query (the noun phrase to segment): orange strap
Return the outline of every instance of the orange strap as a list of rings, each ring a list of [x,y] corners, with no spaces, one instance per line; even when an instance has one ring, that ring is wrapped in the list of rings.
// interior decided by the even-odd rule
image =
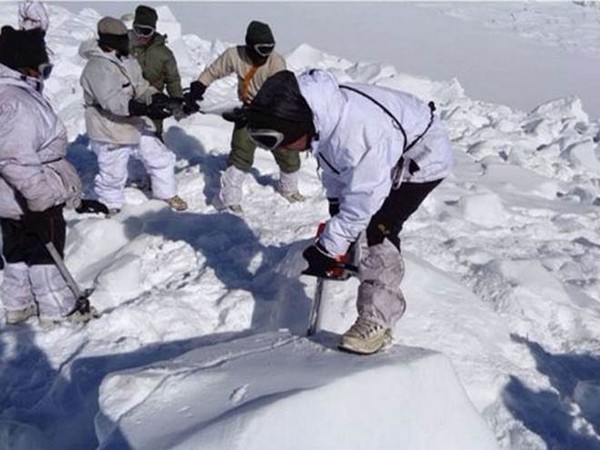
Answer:
[[[250,100],[249,95],[249,90],[250,82],[257,71],[258,67],[253,65],[243,78],[242,84],[242,88],[240,96],[240,100],[244,103],[249,103]]]

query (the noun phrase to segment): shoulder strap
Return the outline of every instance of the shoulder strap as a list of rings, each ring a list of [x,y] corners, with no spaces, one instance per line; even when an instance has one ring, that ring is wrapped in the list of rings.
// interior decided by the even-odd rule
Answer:
[[[404,139],[403,154],[409,150],[427,133],[433,122],[434,117],[435,105],[433,101],[429,101],[428,105],[430,109],[430,119],[428,124],[423,132],[409,144],[408,141],[407,135],[404,128],[400,122],[385,106],[375,99],[367,94],[355,88],[345,85],[340,85],[340,89],[345,89],[356,93],[370,100],[383,110],[393,121],[402,134]]]
[[[359,90],[349,86],[345,85],[340,85],[340,88],[349,90],[358,94],[370,100],[378,106],[390,117],[402,134],[404,139],[404,145],[403,154],[406,150],[407,144],[407,136],[403,126],[391,112],[383,105],[375,99],[367,94]]]
[[[250,82],[258,69],[258,66],[252,65],[248,72],[244,76],[242,83],[242,89],[240,95],[240,100],[244,103],[248,103],[250,99],[249,94]]]

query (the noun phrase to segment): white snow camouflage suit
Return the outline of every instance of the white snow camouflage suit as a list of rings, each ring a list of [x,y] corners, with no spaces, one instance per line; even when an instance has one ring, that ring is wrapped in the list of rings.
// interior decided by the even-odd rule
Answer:
[[[78,206],[81,194],[81,182],[75,168],[65,160],[67,148],[67,134],[64,126],[47,101],[36,89],[39,81],[29,78],[23,79],[22,74],[0,64],[0,218],[5,222],[13,221],[20,222],[23,214],[20,202],[24,202],[30,211],[43,211],[64,203],[70,206]],[[37,301],[40,317],[59,319],[72,309],[75,299],[54,264],[30,264],[20,258],[8,258],[0,291],[0,296],[5,309],[15,311],[26,309]],[[27,240],[19,243],[4,241],[4,253],[9,245],[18,253],[24,253],[17,247],[28,248],[36,244]],[[36,239],[35,235],[26,239]]]
[[[153,94],[159,92],[144,79],[138,62],[133,57],[118,58],[114,52],[103,52],[94,39],[81,44],[79,52],[82,57],[88,59],[80,80],[84,92],[86,129],[91,142],[91,147],[98,157],[99,172],[95,178],[94,190],[101,201],[110,209],[120,209],[124,202],[124,189],[128,175],[127,167],[130,156],[138,157],[142,162],[151,179],[152,193],[155,198],[166,200],[176,195],[176,183],[174,170],[175,156],[154,134],[151,122],[138,117],[130,117],[128,105],[131,98],[149,105]]]
[[[380,209],[390,193],[394,179],[394,168],[402,155],[405,138],[391,117],[373,101],[347,89],[341,89],[336,79],[326,71],[312,70],[298,76],[300,91],[312,110],[318,138],[313,140],[311,151],[318,161],[327,198],[339,199],[339,212],[328,221],[319,242],[332,256],[345,254],[350,246],[367,228],[372,218]],[[359,270],[360,284],[357,302],[358,316],[374,321],[387,328],[392,328],[405,310],[405,301],[399,286],[404,274],[404,265],[400,251],[386,238],[382,243],[363,249]],[[453,165],[452,150],[448,134],[435,116],[426,134],[404,156],[404,169],[401,176],[402,183],[419,183],[438,182],[450,174]],[[426,129],[432,119],[432,112],[426,103],[407,93],[366,84],[349,83],[346,85],[368,95],[384,106],[401,124],[406,134],[406,139],[410,143]],[[419,170],[411,174],[408,168],[412,160],[418,164]]]

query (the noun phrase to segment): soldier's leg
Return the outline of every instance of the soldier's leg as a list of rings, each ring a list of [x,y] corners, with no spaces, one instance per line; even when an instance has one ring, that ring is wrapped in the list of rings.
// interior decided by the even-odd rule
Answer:
[[[124,190],[127,179],[127,165],[132,149],[130,146],[114,146],[104,143],[95,141],[91,141],[91,148],[97,156],[99,170],[94,180],[94,190],[100,201],[112,210],[121,208],[124,202]]]
[[[398,190],[393,190],[377,213],[372,218],[367,229],[366,238],[367,248],[361,252],[364,256],[361,260],[359,267],[360,284],[358,289],[357,302],[358,317],[354,325],[343,335],[340,347],[359,353],[373,353],[384,347],[387,340],[391,341],[391,334],[395,325],[405,312],[406,302],[400,286],[404,273],[404,263],[400,250],[399,233],[405,221],[415,212],[426,197],[442,180],[427,183],[403,183]]]
[[[174,168],[176,159],[175,154],[170,150],[157,138],[153,135],[147,134],[142,134],[139,147],[137,150],[137,155],[142,162],[151,179],[152,193],[153,197],[162,200],[168,200],[176,195],[176,187],[175,172]]]
[[[272,152],[280,169],[280,176],[276,188],[277,192],[281,194],[285,198],[292,203],[305,200],[304,196],[300,194],[298,186],[299,174],[300,165],[301,165],[299,152],[282,149],[277,149]]]
[[[231,151],[228,158],[228,168],[221,174],[220,181],[220,189],[213,201],[213,206],[219,210],[228,209],[228,208],[237,212],[241,212],[241,205],[243,198],[243,184],[245,180],[247,172],[252,168],[256,146],[250,137],[245,127],[234,126],[231,142]]]
[[[399,235],[405,222],[418,208],[429,194],[440,184],[442,180],[435,180],[435,181],[423,183],[402,183],[398,189],[392,190],[377,213],[372,218],[367,229],[367,240],[369,246],[380,244],[385,239],[390,240],[400,251],[400,240]]]
[[[38,305],[40,319],[53,321],[62,319],[74,308],[76,298],[59,271],[52,257],[43,245],[39,245],[40,241],[36,235],[31,234],[29,238],[31,242],[26,260],[29,267],[29,277],[34,297]],[[50,238],[60,257],[64,259],[64,251],[66,236],[66,223],[64,219],[62,206],[56,206],[50,210],[48,228],[50,232]]]
[[[3,280],[0,286],[0,299],[5,310],[6,324],[16,324],[24,321],[36,313],[37,309],[34,300],[33,293],[29,279],[29,269],[25,261],[26,252],[25,232],[21,221],[6,219],[0,219],[3,243],[3,255],[6,262],[3,273]]]

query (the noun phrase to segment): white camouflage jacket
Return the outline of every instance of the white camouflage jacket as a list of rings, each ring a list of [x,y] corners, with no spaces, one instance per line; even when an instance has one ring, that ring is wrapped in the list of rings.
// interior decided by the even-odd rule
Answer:
[[[20,73],[0,64],[0,217],[4,218],[19,219],[23,213],[20,202],[25,201],[28,208],[33,211],[42,211],[50,207],[65,202],[72,206],[77,206],[80,200],[81,190],[81,181],[74,167],[65,160],[68,142],[65,127],[45,98],[36,90],[37,80],[25,77]]]
[[[143,77],[141,67],[135,58],[129,57],[119,59],[114,52],[104,52],[99,48],[97,41],[93,39],[85,42],[80,46],[79,55],[88,60],[81,76],[80,81],[84,93],[86,130],[90,139],[118,146],[139,144],[141,135],[140,131],[148,125],[141,117],[130,117],[128,105],[130,100],[135,99],[148,105],[151,101],[151,96],[159,91],[149,85]]]
[[[357,93],[341,88],[335,78],[326,71],[312,70],[299,75],[298,80],[301,92],[313,111],[315,128],[319,137],[313,141],[311,150],[322,170],[322,181],[328,198],[337,198],[340,202],[340,212],[329,220],[319,241],[331,255],[345,254],[349,246],[367,226],[372,216],[379,210],[392,187],[396,165],[401,157],[405,141],[403,134],[389,115],[373,101]],[[435,116],[432,125],[425,135],[404,156],[404,167],[401,180],[417,183],[439,180],[448,176],[452,168],[452,148],[447,134]],[[346,85],[367,94],[386,107],[402,126],[410,143],[426,129],[433,115],[428,105],[412,95],[391,89],[364,84],[348,83]],[[419,170],[411,174],[407,170],[411,159],[418,164]]]

